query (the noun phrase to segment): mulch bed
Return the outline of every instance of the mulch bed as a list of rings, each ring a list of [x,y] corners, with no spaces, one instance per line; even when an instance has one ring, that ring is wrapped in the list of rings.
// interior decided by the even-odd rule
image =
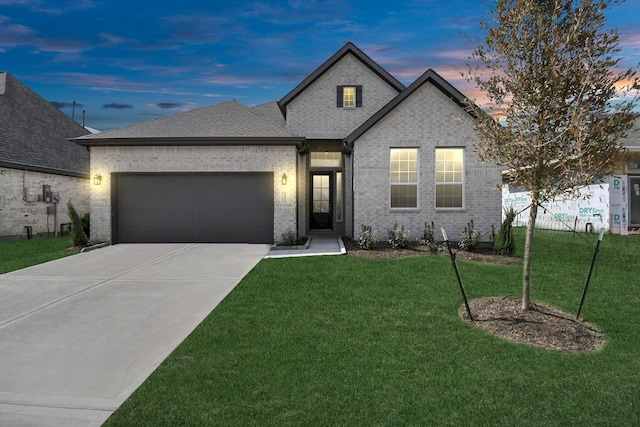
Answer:
[[[470,309],[475,321],[470,322],[464,304],[459,310],[460,317],[475,326],[488,332],[511,341],[540,348],[568,352],[586,352],[597,351],[603,348],[606,342],[606,338],[603,333],[593,326],[585,322],[577,320],[573,316],[553,307],[539,303],[534,303],[532,309],[524,311],[521,307],[521,300],[514,298],[489,297],[474,300],[469,302]]]
[[[405,249],[394,249],[386,242],[379,242],[375,250],[364,250],[360,249],[356,242],[349,239],[345,239],[344,243],[347,250],[347,255],[362,258],[378,259],[401,258],[399,257],[426,255],[436,255],[449,256],[448,252],[444,251],[440,251],[435,254],[431,252],[422,245],[415,245]],[[523,263],[520,258],[503,256],[493,254],[492,248],[486,246],[482,246],[471,252],[454,249],[455,244],[452,244],[452,249],[456,256],[456,259],[465,259],[479,262],[492,263],[506,265],[515,265]]]

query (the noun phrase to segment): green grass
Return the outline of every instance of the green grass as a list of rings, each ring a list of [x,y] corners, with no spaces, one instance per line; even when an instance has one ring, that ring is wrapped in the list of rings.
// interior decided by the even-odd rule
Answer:
[[[69,237],[59,237],[57,238],[35,238],[30,240],[10,241],[0,242],[0,274],[2,274],[53,260],[78,253],[78,251],[62,251],[73,246]]]
[[[640,425],[640,333],[640,292],[637,272],[640,262],[640,236],[605,236],[582,316],[606,332],[609,342],[602,351],[590,354],[570,354],[532,348],[496,338],[461,321],[456,312],[462,303],[448,257],[425,256],[388,260],[372,260],[338,256],[263,260],[106,423],[110,426],[335,426],[460,425],[493,426]],[[574,314],[577,310],[597,236],[537,231],[535,241],[532,277],[532,298],[561,308]],[[494,266],[459,260],[458,265],[470,299],[498,295],[520,296],[522,266]],[[522,251],[524,230],[517,230],[518,250]]]

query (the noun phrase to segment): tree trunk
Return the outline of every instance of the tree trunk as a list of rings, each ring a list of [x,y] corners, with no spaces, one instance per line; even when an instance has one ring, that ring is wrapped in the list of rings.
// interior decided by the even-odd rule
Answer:
[[[523,283],[522,306],[523,310],[530,310],[530,281],[531,259],[534,229],[537,215],[539,194],[538,192],[534,191],[532,199],[532,203],[530,209],[530,213],[527,227],[523,262],[524,266],[523,273]]]

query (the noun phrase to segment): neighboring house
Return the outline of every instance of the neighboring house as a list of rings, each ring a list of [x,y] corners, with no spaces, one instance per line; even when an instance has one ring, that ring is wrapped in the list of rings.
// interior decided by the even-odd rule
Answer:
[[[426,223],[446,228],[453,241],[457,239],[471,219],[488,241],[492,225],[498,227],[501,219],[500,169],[490,164],[478,162],[472,146],[479,138],[473,127],[474,118],[464,107],[464,96],[435,72],[429,69],[407,88],[353,44],[349,42],[279,101],[248,108],[234,101],[71,140],[91,149],[91,176],[102,176],[101,185],[94,185],[91,192],[91,239],[117,242],[240,242],[273,243],[289,230],[303,236],[317,230],[358,238],[362,224],[373,227],[382,241],[395,223],[409,230],[414,241],[419,239]]]
[[[3,71],[0,75],[0,239],[10,239],[29,235],[55,235],[61,224],[69,223],[66,204],[70,199],[80,214],[89,212],[89,150],[71,142],[67,138],[87,135],[88,131],[24,85],[10,74]]]
[[[624,148],[620,155],[614,175],[607,177],[600,182],[579,189],[582,197],[575,199],[558,197],[551,201],[543,204],[536,220],[536,227],[540,228],[562,230],[576,229],[580,231],[604,228],[614,234],[640,234],[640,120],[620,143]],[[504,185],[503,190],[503,208],[513,207],[519,213],[515,221],[516,225],[526,225],[529,213],[528,208],[531,202],[530,192]]]

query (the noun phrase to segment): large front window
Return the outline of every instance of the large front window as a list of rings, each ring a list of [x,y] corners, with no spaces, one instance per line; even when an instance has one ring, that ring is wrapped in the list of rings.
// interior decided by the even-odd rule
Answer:
[[[436,148],[436,163],[435,167],[436,173],[436,208],[463,208],[464,160],[464,149],[460,148]]]
[[[392,148],[390,151],[390,182],[391,208],[418,208],[418,148]]]

